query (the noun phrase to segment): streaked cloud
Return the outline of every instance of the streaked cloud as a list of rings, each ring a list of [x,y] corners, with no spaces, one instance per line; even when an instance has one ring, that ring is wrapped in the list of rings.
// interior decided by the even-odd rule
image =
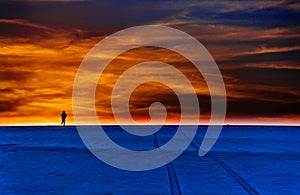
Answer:
[[[52,29],[46,26],[32,23],[28,21],[19,19],[0,19],[0,23],[14,24],[18,25],[27,26],[33,28],[41,29],[43,30],[52,31]]]

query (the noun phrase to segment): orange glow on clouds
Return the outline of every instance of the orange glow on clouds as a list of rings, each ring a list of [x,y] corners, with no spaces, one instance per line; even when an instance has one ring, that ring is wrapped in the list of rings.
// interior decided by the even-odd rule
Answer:
[[[72,88],[77,69],[87,52],[98,42],[106,36],[77,29],[68,30],[62,29],[55,29],[42,25],[19,19],[0,19],[0,24],[6,24],[24,27],[30,29],[31,34],[19,36],[0,36],[0,61],[1,65],[0,76],[0,125],[31,124],[59,124],[61,111],[66,110],[68,114],[67,123],[74,124],[72,113]],[[266,68],[271,71],[275,69],[287,69],[299,71],[298,62],[287,59],[276,62],[259,60],[240,61],[246,54],[250,57],[263,54],[298,51],[300,46],[266,46],[261,43],[263,39],[271,41],[276,40],[300,38],[299,34],[293,30],[281,28],[265,29],[257,29],[245,27],[237,27],[221,25],[201,25],[167,20],[152,22],[167,24],[178,28],[192,35],[202,42],[206,43],[207,48],[216,60],[223,74],[227,91],[229,108],[226,123],[291,124],[299,124],[300,118],[299,112],[294,111],[289,114],[288,108],[277,111],[267,112],[277,104],[281,106],[292,106],[300,101],[300,92],[299,87],[290,84],[291,80],[280,72],[278,78],[272,78],[276,80],[283,79],[281,83],[273,84],[272,79],[268,80],[268,75],[252,75],[252,79],[246,80],[248,68]],[[208,123],[210,116],[210,102],[209,93],[205,81],[189,61],[179,54],[164,49],[150,48],[144,48],[134,49],[124,53],[112,61],[99,80],[96,96],[96,107],[100,122],[111,124],[115,123],[110,106],[110,95],[117,78],[127,69],[136,64],[152,60],[165,62],[174,66],[184,73],[193,85],[198,95],[201,112],[200,120],[204,123]],[[180,111],[177,99],[173,92],[168,87],[155,83],[146,83],[135,90],[130,99],[131,114],[135,120],[145,122],[149,120],[148,108],[151,103],[160,99],[166,106],[168,112],[167,123],[177,123],[180,117]],[[265,102],[272,104],[264,110],[259,111],[260,107],[253,111],[246,109],[249,102],[255,105],[265,105],[258,102]],[[260,43],[250,45],[239,43],[246,40]],[[230,45],[222,42],[237,42]],[[237,103],[245,101],[243,105]]]

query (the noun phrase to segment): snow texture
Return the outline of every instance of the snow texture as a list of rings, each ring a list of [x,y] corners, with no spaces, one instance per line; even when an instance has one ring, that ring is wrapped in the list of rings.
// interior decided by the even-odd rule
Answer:
[[[300,194],[300,127],[268,126],[225,126],[214,148],[204,157],[198,157],[198,150],[207,127],[199,126],[197,134],[192,143],[182,155],[168,165],[151,171],[135,172],[120,170],[110,166],[99,160],[89,152],[81,140],[74,126],[46,126],[36,127],[0,127],[0,194],[7,194],[181,194]],[[174,134],[177,128],[176,126],[165,126],[155,135],[141,137],[128,134],[116,126],[106,126],[105,130],[112,140],[126,148],[136,150],[150,150],[167,142]]]

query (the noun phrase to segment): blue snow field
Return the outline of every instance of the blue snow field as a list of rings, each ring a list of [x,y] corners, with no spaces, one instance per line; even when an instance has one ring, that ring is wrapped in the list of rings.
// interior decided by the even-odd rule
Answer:
[[[81,140],[75,126],[58,127],[52,126],[34,127],[0,127],[0,194],[7,194],[275,194],[300,194],[300,127],[268,126],[225,126],[214,148],[204,157],[198,157],[198,149],[207,127],[199,126],[197,134],[192,143],[183,154],[171,163],[163,167],[151,171],[135,172],[120,170],[103,163],[90,153]],[[177,128],[176,126],[165,126],[155,135],[141,137],[130,135],[116,126],[106,126],[105,129],[110,138],[125,148],[137,150],[150,150],[155,148],[155,143],[162,145],[168,141],[174,134]]]

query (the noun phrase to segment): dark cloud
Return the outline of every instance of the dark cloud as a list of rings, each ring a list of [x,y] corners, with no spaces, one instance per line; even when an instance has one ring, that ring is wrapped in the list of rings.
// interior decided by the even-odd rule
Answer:
[[[18,106],[20,106],[22,102],[22,98],[19,97],[14,95],[14,89],[10,88],[2,88],[4,89],[0,89],[0,114],[6,112],[13,112],[17,110]]]
[[[134,109],[147,108],[154,102],[158,101],[159,102],[160,102],[168,108],[167,110],[171,112],[175,112],[179,114],[181,112],[180,105],[178,98],[174,91],[169,88],[168,89],[164,89],[153,91],[153,87],[149,86],[148,87],[145,91],[140,91],[138,87],[135,92],[131,95],[131,101],[130,108]],[[211,97],[208,95],[201,94],[197,94],[197,96],[201,113],[205,114],[209,114],[210,113],[211,101]],[[181,94],[185,101],[189,101],[194,95],[195,94]],[[143,94],[143,96],[140,95]]]
[[[300,38],[282,38],[278,39],[270,38],[258,38],[260,39],[255,39],[245,40],[247,39],[241,40],[237,40],[233,39],[227,40],[213,40],[205,41],[207,40],[201,41],[204,45],[214,46],[231,46],[229,47],[236,46],[247,46],[250,48],[262,46],[262,45],[267,48],[271,48],[276,47],[276,48],[283,47],[288,47],[299,46],[300,44]]]
[[[245,98],[245,99],[241,98],[235,99],[229,98],[228,104],[227,107],[227,115],[230,117],[234,116],[235,117],[276,117],[288,115],[299,115],[300,113],[300,106],[299,102],[289,102],[291,103],[278,102],[259,100]]]
[[[78,29],[99,30],[105,30],[107,31],[125,27],[148,23],[149,21],[158,20],[175,12],[172,10],[165,10],[161,11],[157,5],[158,2],[154,1],[137,1],[134,0],[130,1],[89,1],[67,2],[47,2],[41,3],[9,2],[11,3],[4,2],[0,3],[0,18],[13,19],[22,19],[30,21],[34,23],[41,24],[54,28]]]
[[[20,105],[20,101],[16,100],[12,101],[1,101],[0,99],[0,113],[5,112],[7,112],[16,111],[19,105]]]
[[[239,87],[240,89],[247,88],[247,85],[251,84],[254,85],[264,85],[271,88],[274,87],[288,87],[291,89],[295,88],[300,90],[300,85],[297,84],[300,83],[300,70],[287,69],[267,68],[241,68],[239,69],[234,69],[222,70],[222,73],[231,77],[237,80],[236,83]]]
[[[227,112],[229,116],[240,116],[263,117],[282,116],[291,114],[300,115],[300,86],[296,83],[300,83],[300,70],[264,68],[243,68],[239,69],[222,70],[223,73],[235,79],[234,83],[235,87],[232,89],[228,88],[228,108]],[[235,94],[238,94],[243,97],[237,98],[231,97]],[[230,85],[229,80],[226,85]]]
[[[293,62],[298,61],[300,54],[300,50],[291,50],[293,51],[274,52],[270,52],[254,54],[249,54],[237,56],[232,58],[228,60],[222,61],[218,61],[216,62],[222,66],[231,65],[243,65],[253,63],[260,64],[258,63],[268,62],[272,62],[276,63],[281,62]]]
[[[11,19],[21,19],[30,21],[34,23],[41,24],[54,28],[78,29],[114,31],[114,30],[131,26],[147,24],[152,22],[166,20],[173,18],[189,20],[198,21],[208,24],[217,24],[231,26],[240,26],[256,28],[273,28],[294,26],[298,26],[300,19],[300,12],[287,6],[291,2],[280,5],[275,5],[270,2],[270,6],[256,7],[256,5],[260,1],[246,1],[226,2],[233,4],[230,6],[234,8],[234,4],[254,4],[251,6],[246,6],[243,8],[231,9],[227,11],[222,10],[223,4],[217,3],[203,2],[183,1],[185,2],[155,0],[145,1],[130,0],[122,1],[118,0],[110,1],[102,1],[93,0],[89,1],[72,1],[68,2],[50,1],[43,2],[9,1],[0,1],[0,18]],[[179,16],[182,11],[186,12],[184,16]]]
[[[233,117],[237,118],[242,117],[278,117],[288,115],[300,115],[300,96],[295,94],[289,93],[289,91],[265,91],[262,89],[245,89],[241,86],[239,92],[242,93],[247,94],[248,98],[235,98],[230,96],[230,91],[228,91],[229,94],[227,104],[227,114],[229,117]],[[173,113],[180,114],[180,105],[177,98],[175,94],[171,93],[163,92],[151,92],[150,94],[148,90],[148,93],[143,93],[143,96],[138,96],[138,91],[135,99],[133,96],[130,106],[133,116],[148,117],[148,109],[150,105],[154,102],[158,101],[162,103],[167,107],[167,111]],[[209,116],[211,112],[211,97],[208,95],[197,94],[200,110],[202,116]],[[187,93],[184,98],[187,100],[192,96]]]
[[[27,25],[31,23],[19,20],[14,20],[0,19],[0,36],[10,37],[29,38],[43,38],[51,36],[52,33],[54,32],[49,29],[43,28],[37,28],[37,26],[31,25]]]
[[[298,26],[300,19],[300,12],[293,9],[289,9],[288,7],[284,6],[269,6],[271,7],[255,8],[256,7],[241,9],[243,10],[238,10],[223,12],[219,12],[219,10],[215,8],[211,7],[195,7],[190,9],[188,16],[206,20],[214,24],[229,25],[249,27],[249,26],[257,28],[274,28],[292,26]],[[240,1],[236,3],[244,3]]]
[[[0,93],[12,93],[13,91],[13,89],[7,88],[3,88],[5,89],[0,89]]]
[[[34,74],[33,72],[23,71],[0,71],[0,80],[5,81],[23,81],[32,77]]]
[[[0,89],[0,116],[5,116],[5,113],[10,112],[18,112],[13,115],[20,116],[27,116],[36,115],[38,111],[40,115],[48,115],[48,111],[53,113],[53,109],[45,111],[45,104],[51,105],[57,98],[61,99],[65,98],[69,98],[70,91],[59,91],[55,89],[46,93],[41,90],[27,86],[29,87],[23,86],[25,87],[18,87],[18,89],[10,88]],[[58,109],[60,108],[56,108],[56,110]],[[26,110],[23,109],[26,108]]]

